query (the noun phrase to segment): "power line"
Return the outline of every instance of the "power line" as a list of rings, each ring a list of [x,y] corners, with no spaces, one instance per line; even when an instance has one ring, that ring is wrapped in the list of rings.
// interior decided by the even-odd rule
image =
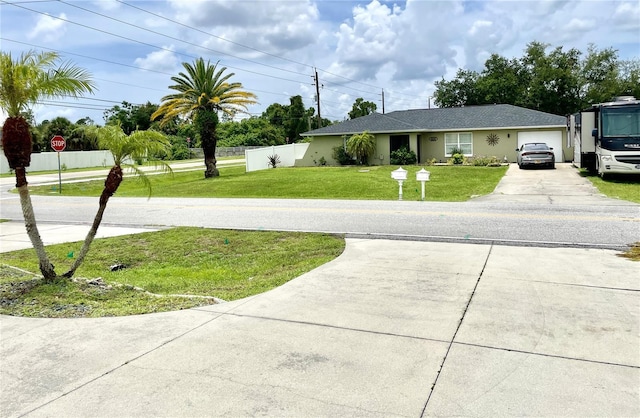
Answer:
[[[164,20],[168,21],[175,24],[201,33],[226,42],[269,56],[293,63],[299,65],[314,69],[316,68],[308,64],[304,63],[274,54],[227,39],[185,24],[136,6],[134,6],[122,0],[116,0],[117,2]],[[380,89],[380,87],[371,85],[336,74],[330,72],[326,70],[320,69],[319,70],[327,74],[352,82],[375,88],[376,89]]]
[[[222,55],[226,55],[239,60],[245,61],[281,71],[303,76],[307,75],[292,70],[276,67],[271,65],[240,57],[227,53],[209,48],[178,38],[137,25],[85,8],[62,0],[56,0],[60,3],[106,18],[126,25],[138,29],[176,41]],[[140,8],[136,7],[136,9],[141,10]],[[144,44],[151,46],[150,44]]]

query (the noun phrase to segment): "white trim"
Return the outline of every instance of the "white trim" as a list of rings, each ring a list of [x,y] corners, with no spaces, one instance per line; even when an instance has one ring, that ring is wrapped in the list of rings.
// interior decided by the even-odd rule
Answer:
[[[464,127],[458,128],[428,129],[423,128],[419,129],[395,130],[373,131],[369,130],[368,132],[372,134],[385,134],[408,133],[418,133],[441,132],[450,132],[458,130],[473,131],[505,130],[521,130],[544,129],[566,129],[566,124],[560,125],[525,126],[504,126],[494,127],[472,128],[468,128]],[[321,137],[326,136],[330,136],[353,135],[362,132],[340,132],[338,133],[332,133],[310,134],[304,133],[300,136],[316,136]]]

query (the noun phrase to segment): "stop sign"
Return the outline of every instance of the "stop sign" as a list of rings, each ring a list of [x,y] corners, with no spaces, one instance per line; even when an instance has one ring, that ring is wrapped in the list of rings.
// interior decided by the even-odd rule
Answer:
[[[60,135],[56,135],[52,137],[51,142],[51,146],[53,150],[59,152],[63,151],[66,147],[66,143],[65,139],[61,136]]]

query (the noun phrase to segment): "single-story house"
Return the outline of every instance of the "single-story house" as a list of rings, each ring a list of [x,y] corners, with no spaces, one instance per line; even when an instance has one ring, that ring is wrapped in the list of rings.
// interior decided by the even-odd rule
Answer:
[[[312,140],[303,158],[297,161],[296,166],[316,166],[323,156],[328,165],[338,165],[332,156],[334,147],[344,146],[350,136],[367,131],[375,136],[377,146],[375,155],[368,162],[373,165],[389,164],[390,153],[402,147],[407,147],[416,153],[419,163],[425,163],[430,161],[445,162],[451,157],[451,150],[457,147],[464,151],[465,156],[494,156],[503,161],[516,162],[516,148],[527,142],[545,142],[555,150],[557,162],[571,161],[573,156],[572,148],[567,145],[566,121],[565,117],[505,104],[460,107],[456,108],[439,108],[398,111],[384,114],[375,113],[307,132],[301,135]]]

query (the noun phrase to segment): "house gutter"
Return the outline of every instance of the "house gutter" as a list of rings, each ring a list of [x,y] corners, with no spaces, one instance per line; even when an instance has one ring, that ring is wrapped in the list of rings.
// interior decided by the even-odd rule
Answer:
[[[465,128],[449,128],[431,129],[425,128],[417,129],[395,130],[373,131],[368,130],[369,133],[374,134],[384,134],[407,133],[456,132],[468,130],[475,131],[508,130],[535,129],[551,129],[556,128],[567,129],[565,124],[560,125],[551,125],[529,126],[509,126],[493,127],[471,128],[473,127]],[[351,135],[361,133],[361,131],[346,131],[342,132],[322,133],[315,134],[311,133],[305,133],[299,134],[304,137],[323,136],[330,136]]]

